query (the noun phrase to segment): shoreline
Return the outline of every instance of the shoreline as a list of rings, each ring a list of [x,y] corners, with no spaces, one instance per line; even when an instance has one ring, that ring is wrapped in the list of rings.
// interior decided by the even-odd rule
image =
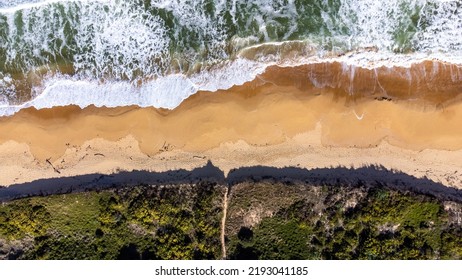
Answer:
[[[262,65],[251,69],[240,69],[238,63],[211,69],[202,76],[173,73],[164,77],[144,79],[135,83],[125,80],[116,81],[76,80],[53,75],[43,80],[38,76],[15,81],[17,100],[10,100],[12,105],[0,105],[0,117],[12,116],[22,110],[45,109],[60,107],[76,106],[83,108],[94,106],[115,108],[123,107],[160,108],[175,111],[181,104],[197,95],[209,94],[219,92],[247,91],[267,85],[282,87],[291,87],[312,96],[323,94],[331,94],[337,98],[345,99],[349,103],[373,99],[381,100],[408,101],[423,106],[434,106],[442,108],[462,101],[460,90],[462,86],[462,67],[460,63],[452,63],[433,58],[428,58],[412,62],[408,65],[391,64],[365,65],[351,64],[333,57],[332,59],[301,62],[293,64],[288,63]],[[241,71],[248,72],[242,77],[233,77],[229,72]],[[39,87],[37,93],[32,94],[32,89]],[[375,53],[368,51],[363,54]]]

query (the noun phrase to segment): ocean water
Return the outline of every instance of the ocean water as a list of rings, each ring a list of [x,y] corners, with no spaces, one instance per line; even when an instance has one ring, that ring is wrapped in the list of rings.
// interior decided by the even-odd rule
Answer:
[[[341,72],[354,80],[357,68],[368,69],[408,67],[425,60],[438,60],[452,66],[448,83],[459,85],[462,81],[462,13],[462,2],[458,0],[252,0],[24,0],[0,0],[0,115],[10,115],[25,107],[45,108],[73,104],[83,107],[90,105],[111,106],[137,105],[173,109],[189,96],[201,90],[214,91],[242,84],[262,74],[270,65],[293,66],[335,62],[343,64]],[[339,73],[306,73],[306,77],[315,87],[335,87],[332,83],[325,83],[326,75],[335,76]],[[420,74],[422,83],[428,83],[440,76],[441,64],[437,62],[433,68],[423,67]],[[354,89],[348,93],[354,95]]]

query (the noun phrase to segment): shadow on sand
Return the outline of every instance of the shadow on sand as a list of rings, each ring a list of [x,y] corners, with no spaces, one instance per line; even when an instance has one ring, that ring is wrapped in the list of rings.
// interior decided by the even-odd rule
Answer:
[[[432,195],[442,199],[462,202],[462,190],[449,187],[426,178],[418,178],[399,171],[389,170],[381,166],[367,166],[355,169],[343,167],[323,168],[311,170],[293,167],[279,168],[262,166],[244,167],[231,170],[226,178],[224,172],[209,161],[205,166],[188,171],[183,169],[164,172],[134,171],[130,172],[122,172],[110,175],[96,174],[38,180],[33,182],[13,185],[6,188],[0,188],[0,201],[6,201],[23,197],[38,196],[95,190],[143,185],[189,184],[203,181],[214,182],[231,186],[243,182],[253,181],[272,180],[283,182],[300,182],[310,185],[326,186],[377,187],[386,187]]]

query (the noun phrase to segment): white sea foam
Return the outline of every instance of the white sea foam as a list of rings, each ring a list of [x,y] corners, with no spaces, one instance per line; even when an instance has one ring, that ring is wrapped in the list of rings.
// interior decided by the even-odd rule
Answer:
[[[37,97],[21,105],[10,106],[6,105],[0,105],[0,115],[4,116],[13,114],[24,108],[34,107],[38,109],[49,108],[58,106],[77,105],[82,108],[92,105],[99,107],[112,107],[132,105],[137,105],[141,107],[173,108],[197,90],[194,84],[183,76],[179,75],[177,76],[170,76],[146,83],[141,87],[137,87],[130,83],[126,82],[110,82],[101,84],[96,81],[90,81],[67,79],[62,79],[50,80],[46,82],[46,89]]]
[[[146,82],[139,87],[127,81],[109,82],[101,83],[94,80],[81,80],[70,77],[52,77],[44,81],[42,93],[32,100],[20,105],[10,106],[5,104],[0,106],[0,116],[12,115],[22,109],[32,107],[39,109],[71,105],[77,105],[83,108],[92,105],[99,107],[114,107],[132,105],[137,105],[141,107],[151,107],[173,109],[190,96],[199,91],[215,91],[219,89],[227,89],[235,85],[242,84],[264,71],[265,66],[261,64],[238,59],[223,69],[217,69],[199,73],[190,77],[180,74],[170,75]]]
[[[109,75],[115,79],[126,78],[133,80],[138,72],[146,76],[157,76],[161,74],[169,63],[168,59],[169,42],[166,36],[167,30],[159,19],[144,10],[142,6],[134,5],[133,1],[85,0],[48,0],[42,2],[23,4],[0,10],[6,17],[5,24],[0,17],[0,24],[7,26],[8,34],[6,40],[0,40],[0,48],[6,49],[6,57],[5,66],[19,68],[26,73],[39,66],[46,65],[50,62],[50,54],[55,57],[61,55],[64,51],[73,52],[73,67],[80,74],[85,74],[89,77],[104,77]],[[21,27],[18,27],[18,18],[15,12],[21,10]],[[62,2],[62,7],[48,5]],[[75,34],[69,35],[71,26]]]
[[[0,0],[0,14],[12,14],[18,11],[34,9],[35,8],[39,8],[43,6],[57,3],[74,2],[87,2],[91,1],[96,2],[106,3],[112,0]]]
[[[146,12],[139,6],[113,3],[109,5],[86,5],[81,7],[83,17],[77,25],[77,34],[75,38],[77,45],[77,53],[74,57],[74,66],[78,72],[85,73],[89,76],[102,77],[109,74],[114,78],[127,78],[134,81],[137,77],[136,72],[142,72],[144,77],[161,76],[163,71],[169,63],[169,43],[166,33],[166,29],[158,18]]]

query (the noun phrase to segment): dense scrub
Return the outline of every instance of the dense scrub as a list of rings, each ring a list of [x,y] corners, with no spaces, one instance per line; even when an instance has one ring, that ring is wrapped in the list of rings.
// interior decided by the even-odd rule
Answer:
[[[10,258],[41,259],[216,259],[221,255],[220,234],[221,208],[224,188],[211,184],[152,187],[143,186],[108,191],[49,196],[17,200],[0,206],[0,255]]]
[[[350,186],[310,186],[302,183],[280,182],[267,180],[262,182],[247,182],[231,186],[228,196],[228,212],[225,227],[227,252],[230,259],[460,259],[462,255],[461,203],[443,200],[427,195],[395,190],[384,186],[366,187],[362,185]],[[21,259],[221,259],[220,231],[225,186],[204,182],[194,185],[146,186],[22,199],[0,204],[0,258]]]
[[[292,196],[294,188],[300,194],[288,205],[266,211],[260,202],[274,197],[274,192],[267,192],[268,188],[275,188],[266,184],[253,184],[245,186],[245,192],[253,194],[252,202],[244,205],[235,200],[229,211],[230,215],[238,213],[234,219],[249,216],[259,216],[250,223],[243,221],[241,228],[229,228],[235,235],[230,236],[228,253],[231,259],[460,259],[462,255],[462,233],[459,216],[461,209],[459,204],[452,202],[442,202],[430,196],[406,193],[384,188],[286,186],[287,192]]]

